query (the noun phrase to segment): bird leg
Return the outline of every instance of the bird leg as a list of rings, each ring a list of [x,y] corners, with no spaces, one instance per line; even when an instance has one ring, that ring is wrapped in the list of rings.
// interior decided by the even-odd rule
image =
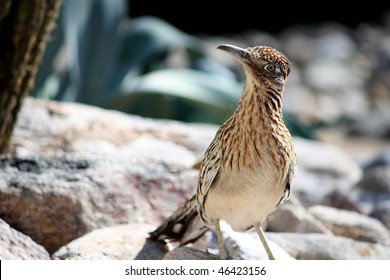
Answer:
[[[216,233],[217,237],[218,245],[220,253],[220,255],[219,256],[221,260],[226,260],[227,255],[225,250],[224,245],[222,233],[220,227],[220,223],[219,219],[216,219],[215,222]]]
[[[266,238],[262,229],[260,225],[255,225],[254,227],[256,230],[263,245],[266,252],[268,256],[269,260],[275,260],[275,259],[266,240]]]

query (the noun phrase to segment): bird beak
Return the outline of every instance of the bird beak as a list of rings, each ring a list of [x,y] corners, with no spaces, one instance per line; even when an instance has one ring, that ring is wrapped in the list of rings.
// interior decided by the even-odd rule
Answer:
[[[230,54],[236,58],[240,61],[244,62],[248,60],[250,56],[250,55],[249,51],[243,48],[238,47],[233,45],[225,44],[217,47],[217,49],[219,49],[225,51]]]

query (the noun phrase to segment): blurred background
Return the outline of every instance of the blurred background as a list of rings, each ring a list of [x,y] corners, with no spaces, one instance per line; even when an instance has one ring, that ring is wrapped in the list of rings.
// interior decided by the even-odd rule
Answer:
[[[39,98],[78,102],[153,118],[172,119],[187,122],[222,124],[235,108],[243,87],[243,76],[239,66],[234,60],[216,49],[219,44],[228,43],[244,47],[262,44],[273,46],[286,54],[291,60],[293,68],[288,80],[284,97],[284,119],[293,135],[332,143],[341,147],[359,160],[364,160],[390,146],[390,7],[386,2],[357,4],[340,6],[329,2],[302,4],[297,3],[283,4],[274,1],[238,2],[213,2],[209,1],[183,2],[172,4],[147,0],[94,0],[88,1],[64,0],[57,26],[47,47],[43,61],[36,78],[35,87],[32,95]]]

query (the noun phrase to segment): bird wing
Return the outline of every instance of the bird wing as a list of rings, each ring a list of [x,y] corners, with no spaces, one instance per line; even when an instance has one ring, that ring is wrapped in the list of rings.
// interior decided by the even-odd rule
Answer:
[[[286,184],[284,192],[282,197],[278,204],[275,206],[277,207],[289,198],[291,193],[291,188],[296,171],[297,166],[296,161],[296,156],[294,155],[292,159],[291,159],[287,169]]]
[[[210,188],[213,184],[218,176],[220,170],[222,159],[221,142],[216,136],[211,143],[206,151],[200,170],[198,182],[198,186],[197,195],[198,205],[203,205],[206,196]]]

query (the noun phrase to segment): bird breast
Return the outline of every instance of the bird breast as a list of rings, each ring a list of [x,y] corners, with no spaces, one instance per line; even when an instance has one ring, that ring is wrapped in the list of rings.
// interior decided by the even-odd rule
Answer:
[[[244,231],[256,224],[260,224],[276,207],[283,195],[286,184],[286,180],[281,172],[277,172],[272,166],[264,167],[253,170],[244,170],[234,171],[221,169],[218,179],[215,183],[209,190],[204,206],[209,220],[222,219],[231,225],[232,229],[236,231]]]

